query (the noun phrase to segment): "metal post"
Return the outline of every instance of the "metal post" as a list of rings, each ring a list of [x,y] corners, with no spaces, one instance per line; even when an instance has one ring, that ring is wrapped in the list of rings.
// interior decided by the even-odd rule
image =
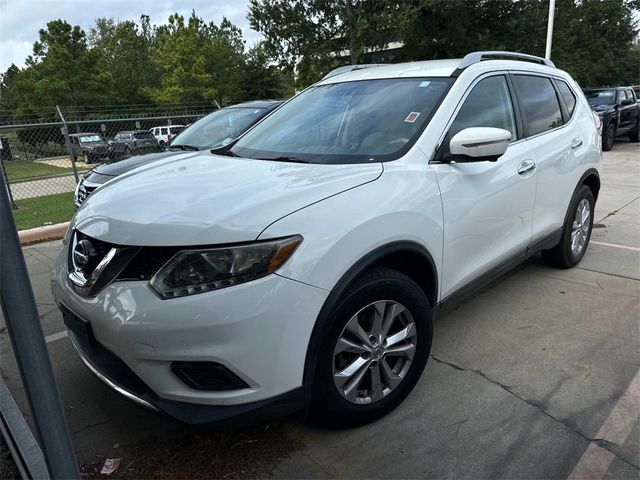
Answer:
[[[77,464],[66,423],[60,403],[54,378],[37,311],[34,297],[5,187],[0,192],[0,302],[5,321],[30,407],[37,434],[40,440],[48,469],[52,479],[79,479]],[[4,173],[0,173],[0,182],[5,183]]]
[[[550,0],[549,6],[548,19],[547,31],[546,42],[546,46],[545,59],[551,59],[552,40],[553,36],[553,31],[555,11],[555,0]]]
[[[5,179],[7,179],[5,183],[8,197],[9,197],[9,201],[12,209],[15,210],[17,209],[17,205],[16,205],[12,195],[10,184],[6,173],[6,169],[4,164],[4,160],[0,159],[0,163],[2,171],[2,175],[3,174]]]
[[[79,179],[76,164],[76,156],[71,146],[71,143],[69,137],[67,124],[59,106],[56,105],[57,112],[63,124],[62,130],[65,140],[66,148],[71,160],[73,172],[76,184],[79,184]]]

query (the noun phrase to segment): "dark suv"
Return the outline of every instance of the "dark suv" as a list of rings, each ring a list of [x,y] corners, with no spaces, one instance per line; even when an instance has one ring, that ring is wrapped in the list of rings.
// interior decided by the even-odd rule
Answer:
[[[628,135],[630,141],[635,142],[640,141],[640,110],[635,91],[630,87],[614,87],[610,88],[585,89],[584,93],[592,108],[599,116],[603,124],[603,134],[602,147],[604,151],[610,151],[617,136]]]
[[[77,134],[70,134],[69,137],[72,149],[77,157],[83,160],[88,164],[100,159],[107,159],[111,157],[113,153],[111,146],[103,140],[99,133],[79,133]]]

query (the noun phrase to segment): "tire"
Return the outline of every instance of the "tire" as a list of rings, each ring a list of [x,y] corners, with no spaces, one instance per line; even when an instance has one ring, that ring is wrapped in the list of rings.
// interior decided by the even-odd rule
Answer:
[[[640,142],[640,117],[637,121],[636,126],[630,131],[628,135],[630,142],[636,143]]]
[[[370,270],[353,282],[330,313],[329,325],[324,329],[317,360],[309,412],[311,419],[321,423],[344,427],[369,423],[387,414],[399,405],[410,393],[419,379],[428,359],[432,340],[432,319],[429,301],[419,286],[406,275],[388,268],[376,268]],[[388,324],[384,321],[375,342],[372,318],[376,311],[384,311],[394,320]],[[408,332],[404,340],[389,345],[379,339],[400,339],[403,331]],[[361,367],[351,377],[339,373],[357,365]],[[380,389],[373,388],[376,371],[380,376]],[[402,353],[387,350],[392,347],[406,350]],[[351,341],[350,346],[340,353],[340,348],[349,344],[345,340]],[[388,335],[383,334],[384,325],[388,325]],[[352,331],[360,331],[360,337],[356,336]]]
[[[616,126],[611,122],[604,131],[602,141],[602,151],[610,151],[614,144],[616,136]]]
[[[91,159],[90,155],[86,152],[84,152],[83,155],[83,159],[86,164],[90,164],[92,159]]]
[[[561,268],[569,268],[574,266],[581,261],[587,249],[592,231],[595,202],[593,194],[590,188],[586,185],[582,185],[572,200],[569,209],[566,222],[563,228],[562,236],[559,244],[555,247],[549,250],[542,251],[543,258],[548,264]],[[579,208],[581,210],[588,204],[588,218],[585,219],[584,214],[579,215]],[[572,243],[574,236],[577,243]]]

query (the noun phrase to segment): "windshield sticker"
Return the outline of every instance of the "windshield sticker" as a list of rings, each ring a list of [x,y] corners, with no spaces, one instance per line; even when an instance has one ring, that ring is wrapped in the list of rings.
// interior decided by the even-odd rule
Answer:
[[[419,85],[420,88],[424,88],[429,86],[431,82],[429,81],[422,81]]]
[[[416,121],[420,114],[420,112],[410,112],[405,119],[404,122],[409,123],[413,123]]]

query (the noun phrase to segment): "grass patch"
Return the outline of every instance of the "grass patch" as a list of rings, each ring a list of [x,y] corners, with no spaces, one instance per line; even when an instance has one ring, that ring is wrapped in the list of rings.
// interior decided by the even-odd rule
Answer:
[[[67,192],[58,194],[20,200],[16,200],[17,210],[14,210],[14,218],[18,230],[22,230],[69,221],[73,215],[75,210],[73,198],[74,192]]]
[[[60,167],[38,162],[21,160],[16,160],[4,162],[5,169],[9,181],[13,181],[35,177],[46,176],[70,172],[73,171],[71,167]]]

